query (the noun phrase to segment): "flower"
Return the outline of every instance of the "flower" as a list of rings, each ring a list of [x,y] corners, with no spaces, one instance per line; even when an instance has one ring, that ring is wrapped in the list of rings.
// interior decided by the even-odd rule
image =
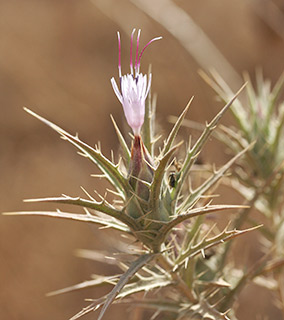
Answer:
[[[120,34],[121,33],[117,32],[118,37],[119,57],[118,68],[119,72],[120,84],[120,91],[114,78],[114,77],[110,80],[114,91],[118,99],[123,107],[125,116],[127,121],[129,125],[132,129],[135,136],[139,136],[140,134],[141,128],[144,122],[145,110],[145,101],[149,92],[151,84],[151,74],[149,74],[149,78],[147,81],[147,75],[143,75],[140,71],[140,64],[142,55],[146,48],[154,41],[161,39],[163,37],[158,37],[153,39],[146,44],[139,54],[139,42],[141,30],[139,29],[137,37],[136,55],[135,60],[134,71],[133,68],[133,61],[132,57],[133,39],[135,30],[134,28],[131,35],[130,58],[130,73],[122,76],[121,67],[121,45]]]

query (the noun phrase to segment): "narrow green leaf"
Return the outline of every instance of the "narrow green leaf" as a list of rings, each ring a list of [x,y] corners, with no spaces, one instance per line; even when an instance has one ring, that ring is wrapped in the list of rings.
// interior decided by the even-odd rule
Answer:
[[[162,156],[163,156],[170,150],[178,132],[187,113],[192,102],[194,97],[192,97],[188,103],[184,110],[177,120],[167,139],[165,143],[165,145],[162,151]]]
[[[230,101],[225,106],[214,118],[209,124],[207,124],[203,132],[193,147],[189,151],[187,154],[181,169],[181,174],[177,188],[173,189],[173,198],[177,199],[185,181],[186,181],[189,172],[192,166],[195,162],[198,155],[207,141],[210,136],[212,132],[216,127],[222,117],[227,110],[233,103],[244,88],[246,84],[245,83]]]
[[[243,77],[247,84],[246,91],[249,103],[250,111],[253,116],[252,118],[254,119],[256,118],[257,110],[257,101],[256,94],[252,85],[250,77],[248,73],[249,72],[244,72],[244,73]]]
[[[109,253],[108,251],[91,250],[87,249],[79,249],[75,250],[75,256],[81,258],[90,260],[110,265],[117,265],[119,260],[114,258],[114,255]],[[123,250],[125,248],[121,249],[126,253],[127,250]]]
[[[146,254],[141,256],[131,264],[128,270],[121,277],[118,282],[113,289],[108,295],[107,299],[104,304],[98,318],[98,320],[102,319],[105,312],[109,306],[113,301],[115,298],[126,284],[132,277],[135,273],[152,260],[155,256],[154,254]]]
[[[164,275],[156,275],[152,277],[143,278],[139,280],[132,283],[127,284],[122,288],[120,293],[116,296],[116,300],[130,296],[136,293],[143,292],[147,292],[151,290],[156,289],[162,288],[173,284],[173,280],[169,279]],[[82,310],[70,320],[75,320],[88,313],[98,309],[106,301],[107,297],[106,295],[100,299],[95,301],[90,305]],[[81,283],[83,284],[78,284],[76,288],[72,287],[66,288],[69,289],[76,290],[78,289],[84,288],[84,286],[88,287],[92,286],[92,283],[95,283],[95,286],[97,286],[96,280],[92,280]],[[107,278],[103,284],[113,283],[117,279],[117,275],[112,278],[108,282]],[[124,303],[125,299],[118,302],[120,303]],[[63,292],[58,292],[61,293]]]
[[[87,288],[92,287],[96,287],[104,285],[111,284],[119,278],[119,275],[114,275],[116,276],[96,276],[94,277],[95,279],[85,281],[78,284],[72,285],[72,286],[61,289],[48,293],[47,296],[53,296],[70,292]]]
[[[154,276],[145,278],[133,283],[127,284],[121,291],[117,297],[117,299],[126,297],[136,293],[141,292],[147,293],[151,290],[168,286],[172,284],[173,283],[171,279],[167,278],[165,275],[161,276],[156,275]]]
[[[213,186],[214,186],[219,179],[223,177],[224,173],[246,152],[251,148],[253,147],[254,143],[253,143],[249,145],[229,161],[222,167],[217,171],[187,197],[178,209],[178,213],[180,213],[184,211],[200,198],[203,195]]]
[[[120,223],[119,221],[113,220],[105,219],[89,214],[78,214],[62,212],[58,210],[59,211],[28,211],[10,212],[1,213],[4,215],[32,215],[43,216],[59,218],[74,220],[83,222],[87,222],[101,225],[107,227],[112,228],[129,233],[130,233],[130,229],[124,224]]]
[[[93,200],[89,200],[83,199],[79,197],[73,198],[68,196],[64,196],[62,197],[53,197],[47,198],[29,199],[24,201],[27,202],[48,202],[59,203],[76,205],[91,209],[93,209],[106,214],[110,216],[119,220],[130,227],[131,228],[135,227],[135,222],[131,217],[127,215],[123,212],[114,208],[112,208],[102,202],[97,202]]]
[[[282,135],[284,124],[284,104],[280,110],[278,118],[279,118],[279,121],[276,128],[276,133],[274,139],[274,140],[272,143],[272,154],[273,154],[277,153],[280,142],[283,141],[283,137]]]
[[[270,93],[269,100],[269,104],[267,110],[267,114],[266,119],[265,128],[268,128],[270,122],[275,109],[277,100],[279,97],[282,89],[284,85],[284,72],[280,77],[277,82],[273,88],[272,92]]]
[[[175,302],[171,300],[166,300],[148,299],[138,300],[128,299],[130,300],[125,302],[146,309],[157,310],[157,313],[167,312],[176,313],[177,315],[177,320],[185,319],[198,320],[204,319],[213,320],[229,320],[229,318],[226,314],[219,311],[214,306],[210,305],[208,301],[201,297],[199,303],[195,304],[190,304]]]
[[[195,319],[226,320],[230,320],[226,313],[227,312],[223,313],[218,310],[213,306],[205,299],[201,297],[199,302],[197,304],[193,305],[190,306],[183,311],[183,314],[191,319]]]
[[[100,151],[96,150],[80,140],[77,136],[73,136],[58,126],[38,115],[32,111],[25,107],[24,110],[50,127],[61,135],[64,139],[68,141],[72,144],[78,149],[82,152],[82,154],[88,158],[97,165],[102,172],[106,175],[108,179],[117,190],[122,194],[130,192],[130,187],[128,183],[126,178],[121,174],[116,165],[115,165],[103,155]]]
[[[148,292],[154,289],[164,287],[172,284],[172,281],[164,276],[156,275],[152,277],[147,277],[129,284],[125,285],[121,291],[116,298],[118,299],[126,297],[139,292]],[[53,296],[70,292],[84,289],[92,287],[97,287],[110,284],[114,285],[119,279],[120,275],[108,276],[103,276],[95,275],[94,279],[85,281],[66,288],[61,289],[48,293],[47,296]]]
[[[233,95],[232,91],[227,84],[221,77],[217,72],[211,72],[212,80],[205,72],[201,71],[200,74],[203,79],[218,95],[225,102],[229,101]],[[248,121],[248,114],[242,104],[239,100],[236,100],[232,106],[231,110],[234,117],[239,127],[246,137],[248,137],[248,133],[250,126],[249,122]]]
[[[275,103],[280,94],[281,91],[284,85],[284,71],[281,75],[273,88],[272,92],[271,93],[270,99],[272,100],[272,103]]]
[[[160,233],[163,237],[167,235],[174,227],[183,222],[194,217],[209,214],[215,212],[217,212],[227,210],[246,208],[246,206],[238,205],[209,205],[211,206],[207,206],[191,209],[189,210],[185,213],[180,214],[161,228]]]
[[[263,226],[261,225],[258,226],[242,230],[236,230],[236,229],[228,231],[228,227],[225,228],[221,233],[216,236],[209,238],[205,237],[197,244],[189,247],[185,252],[181,253],[176,262],[177,265],[182,265],[180,264],[184,263],[185,259],[191,259],[202,252],[221,243],[225,242],[244,234],[255,230]]]

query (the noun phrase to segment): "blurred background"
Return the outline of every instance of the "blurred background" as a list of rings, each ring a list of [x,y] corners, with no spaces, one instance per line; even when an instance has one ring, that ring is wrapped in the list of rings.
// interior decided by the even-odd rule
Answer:
[[[122,40],[122,72],[128,72],[130,34],[133,27],[142,29],[141,43],[146,44],[151,38],[162,35],[163,39],[148,48],[142,60],[142,71],[147,73],[148,65],[152,63],[153,81],[152,91],[158,94],[157,117],[160,132],[165,135],[169,128],[168,116],[180,113],[192,95],[196,96],[188,117],[194,120],[203,122],[210,119],[221,107],[212,91],[198,75],[198,70],[216,69],[235,91],[242,85],[242,72],[247,70],[253,78],[256,67],[261,67],[265,76],[275,82],[283,71],[284,41],[284,2],[275,0],[201,1],[185,0],[181,1],[159,0],[92,0],[0,0],[0,211],[40,210],[54,210],[56,206],[22,203],[22,199],[59,195],[63,193],[73,196],[82,195],[81,185],[91,193],[94,188],[103,193],[105,186],[98,180],[89,176],[97,171],[89,162],[77,155],[75,150],[44,125],[23,111],[24,105],[61,126],[71,133],[79,132],[82,140],[92,145],[101,141],[103,151],[109,158],[111,149],[117,151],[117,142],[110,118],[110,112],[126,134],[129,130],[124,121],[121,107],[111,88],[110,77],[117,76],[117,44],[116,31],[120,29]],[[39,217],[1,217],[0,218],[0,320],[68,319],[85,305],[84,298],[98,298],[112,288],[89,290],[46,298],[45,293],[89,279],[92,273],[113,274],[118,270],[107,268],[102,264],[75,257],[74,253],[77,248],[93,249],[106,247],[106,233],[88,225],[72,222]],[[257,290],[251,285],[242,294],[238,314],[241,319],[282,319],[274,307],[269,292],[257,289],[258,299],[251,299]],[[222,149],[210,144],[206,159],[222,163],[226,156]],[[125,306],[113,306],[106,314],[105,319],[125,319]],[[232,120],[228,114],[222,123],[228,124]],[[128,313],[126,319],[134,319],[134,313]],[[85,318],[95,319],[93,314]]]

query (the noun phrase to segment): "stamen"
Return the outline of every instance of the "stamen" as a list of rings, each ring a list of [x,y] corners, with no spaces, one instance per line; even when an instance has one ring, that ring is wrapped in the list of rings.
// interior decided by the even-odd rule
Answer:
[[[139,41],[140,37],[141,29],[138,30],[137,41],[136,52],[135,67],[135,74],[136,72],[135,76],[137,76],[138,71],[137,73],[138,60],[139,46]]]
[[[134,28],[131,35],[131,39],[130,54],[130,67],[131,75],[133,75],[133,59],[132,55],[133,41],[133,37],[136,30],[135,28]]]
[[[121,46],[120,33],[118,32],[117,31],[118,41],[119,57],[118,65],[119,75],[120,79],[122,77],[121,66]]]
[[[161,37],[157,37],[155,38],[154,38],[147,43],[142,50],[139,56],[137,65],[136,69],[137,67],[137,72],[139,73],[141,58],[146,48],[153,42],[157,40],[159,40],[163,38]]]

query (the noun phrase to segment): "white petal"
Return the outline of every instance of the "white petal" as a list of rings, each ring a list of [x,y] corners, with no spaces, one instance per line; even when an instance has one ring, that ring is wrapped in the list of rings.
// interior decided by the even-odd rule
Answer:
[[[117,97],[121,104],[123,103],[122,100],[122,96],[119,90],[115,80],[114,78],[111,78],[111,83],[114,91]]]

